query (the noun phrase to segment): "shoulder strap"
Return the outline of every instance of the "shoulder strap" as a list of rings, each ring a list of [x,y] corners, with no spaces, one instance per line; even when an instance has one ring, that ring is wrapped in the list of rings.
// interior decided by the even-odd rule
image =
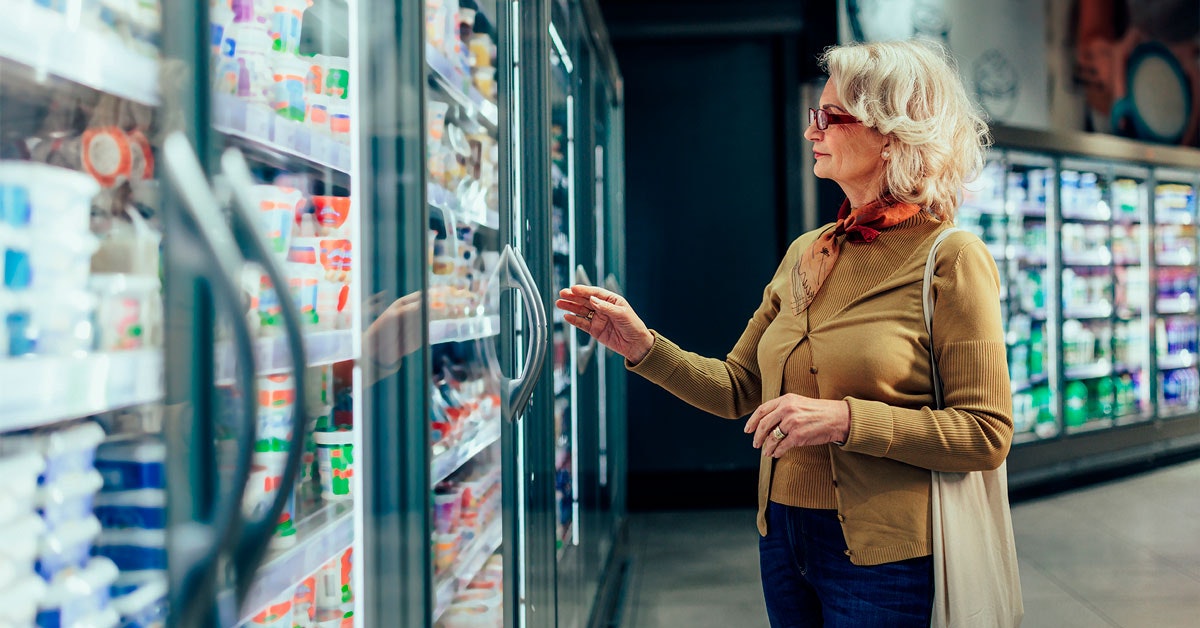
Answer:
[[[937,409],[942,409],[944,403],[940,376],[934,354],[934,347],[932,329],[933,304],[930,286],[934,269],[936,252],[942,242],[950,235],[963,229],[956,227],[950,227],[938,234],[929,251],[924,272],[922,288],[922,300],[926,330],[929,337],[929,350],[932,378]]]

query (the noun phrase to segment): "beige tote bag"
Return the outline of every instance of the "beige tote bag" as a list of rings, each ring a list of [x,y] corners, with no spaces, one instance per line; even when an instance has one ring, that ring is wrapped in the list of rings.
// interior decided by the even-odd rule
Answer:
[[[1024,613],[1017,559],[1008,498],[1006,462],[996,470],[965,473],[932,471],[932,527],[935,594],[931,628],[1006,628],[1020,626]],[[945,238],[960,228],[950,228],[939,234],[929,252],[923,280],[923,303],[926,326],[930,339],[930,357],[936,402],[939,409],[943,407],[941,381],[933,354],[932,327],[933,304],[930,289],[936,250]]]

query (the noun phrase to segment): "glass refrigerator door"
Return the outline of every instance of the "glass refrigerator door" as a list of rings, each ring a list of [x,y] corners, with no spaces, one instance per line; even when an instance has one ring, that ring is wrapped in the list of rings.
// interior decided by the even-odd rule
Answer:
[[[135,618],[163,622],[162,601],[165,597],[163,447],[160,437],[163,392],[162,305],[159,272],[160,213],[155,179],[160,102],[159,4],[152,1],[123,3],[26,1],[4,3],[4,18],[0,23],[0,379],[0,476],[0,523],[6,534],[0,553],[0,582],[7,602],[0,606],[0,626],[116,625]]]
[[[1194,173],[1159,170],[1154,189],[1154,281],[1153,285],[1154,333],[1158,414],[1161,418],[1193,413],[1200,405],[1197,365],[1198,342],[1197,331],[1197,187]]]
[[[359,88],[351,27],[355,4],[342,0],[214,1],[209,8],[211,102],[208,164],[215,198],[227,209],[230,227],[243,258],[236,277],[242,309],[226,320],[225,327],[246,326],[252,347],[250,355],[239,356],[232,341],[219,336],[214,361],[218,399],[226,420],[216,428],[223,465],[244,438],[233,426],[251,412],[253,452],[243,490],[240,533],[226,550],[219,596],[220,625],[266,625],[276,621],[308,626],[337,621],[346,627],[354,623],[356,518],[361,517],[354,475],[361,439],[360,312],[360,217],[355,202],[360,169],[353,146]],[[247,372],[254,376],[248,390],[243,381]],[[249,395],[251,408],[240,408]]]
[[[1149,173],[1143,169],[1117,166],[1114,171],[1109,194],[1113,217],[1111,250],[1114,267],[1114,315],[1112,339],[1113,371],[1113,387],[1112,415],[1116,424],[1121,425],[1150,420],[1153,416],[1149,382],[1151,378],[1150,310],[1150,242],[1148,229],[1150,201]]]
[[[1060,433],[1057,384],[1057,329],[1054,323],[1056,284],[1054,274],[1057,264],[1053,246],[1056,240],[1054,224],[1055,185],[1053,163],[1042,156],[1011,152],[1005,155],[1004,197],[1007,220],[1006,240],[1008,299],[1006,332],[1010,353],[1014,398],[1015,443],[1051,438]]]
[[[1063,160],[1059,172],[1060,199],[1061,289],[1062,324],[1060,337],[1063,368],[1064,425],[1068,434],[1110,427],[1113,423],[1115,396],[1115,381],[1113,367],[1113,312],[1114,278],[1112,247],[1112,211],[1109,201],[1111,174],[1104,164]]]
[[[429,506],[432,511],[430,537],[434,593],[430,620],[433,625],[504,625],[513,612],[506,600],[515,599],[514,539],[520,538],[520,517],[505,506],[518,501],[509,482],[518,477],[512,468],[515,457],[511,427],[528,397],[528,383],[505,378],[500,364],[501,292],[511,289],[522,291],[526,312],[535,313],[531,276],[520,254],[502,243],[501,214],[507,215],[511,173],[501,120],[510,120],[504,101],[511,98],[510,11],[509,3],[426,0],[424,17],[427,87],[424,91],[426,196],[428,215],[426,247],[430,354],[428,394],[431,432]],[[534,362],[536,349],[524,357]]]

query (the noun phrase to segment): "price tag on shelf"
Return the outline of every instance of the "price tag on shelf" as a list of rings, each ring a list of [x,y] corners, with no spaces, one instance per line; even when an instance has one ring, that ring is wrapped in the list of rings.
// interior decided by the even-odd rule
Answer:
[[[272,138],[273,122],[277,116],[274,112],[267,108],[255,106],[248,106],[246,110],[245,119],[245,130],[247,134],[254,138],[264,141],[270,141]]]

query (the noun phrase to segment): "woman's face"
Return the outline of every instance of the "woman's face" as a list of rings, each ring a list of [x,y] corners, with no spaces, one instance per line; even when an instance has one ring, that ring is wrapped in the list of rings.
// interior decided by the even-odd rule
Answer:
[[[841,188],[854,208],[877,199],[882,191],[884,160],[880,153],[889,145],[888,139],[878,132],[859,123],[831,124],[822,132],[814,121],[805,131],[804,137],[813,143],[813,152],[815,160],[813,171],[817,177],[834,180]],[[820,107],[830,113],[849,115],[838,94],[834,81],[830,79],[826,83],[820,98]]]

